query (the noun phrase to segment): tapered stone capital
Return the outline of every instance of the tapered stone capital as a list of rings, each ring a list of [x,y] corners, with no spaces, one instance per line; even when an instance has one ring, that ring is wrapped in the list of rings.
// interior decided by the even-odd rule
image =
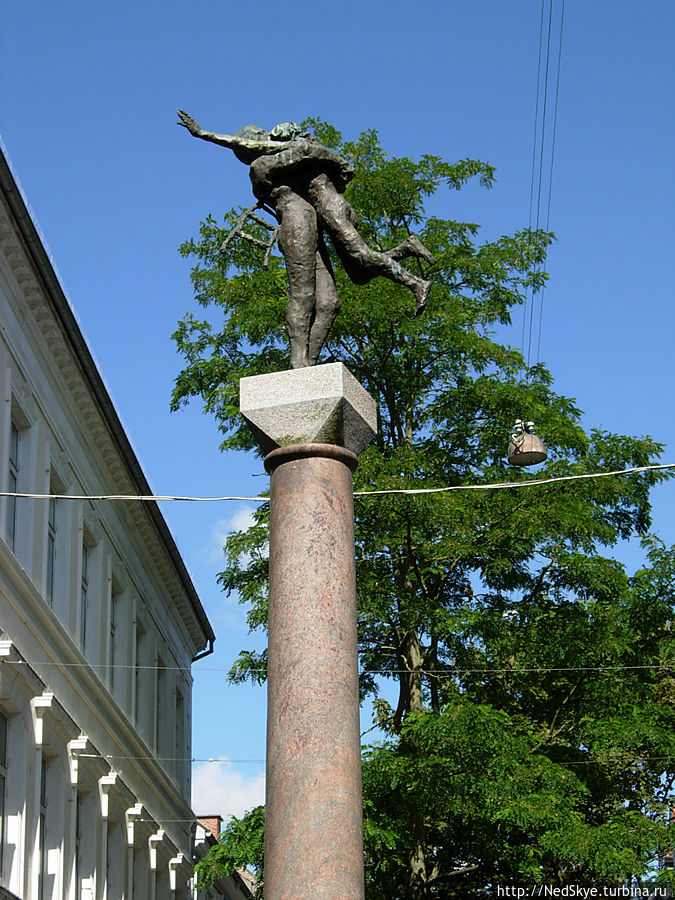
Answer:
[[[377,410],[375,401],[341,362],[333,363],[244,378],[240,380],[240,409],[262,451],[267,454],[279,447],[295,444],[331,444],[343,447],[358,455],[372,440],[377,432]]]

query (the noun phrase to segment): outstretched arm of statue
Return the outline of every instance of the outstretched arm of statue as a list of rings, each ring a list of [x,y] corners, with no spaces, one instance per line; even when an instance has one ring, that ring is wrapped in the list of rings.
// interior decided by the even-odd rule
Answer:
[[[194,136],[199,138],[233,150],[242,150],[261,154],[270,153],[276,153],[283,149],[283,144],[277,141],[267,140],[249,139],[236,135],[221,134],[208,131],[202,128],[197,121],[183,110],[178,110],[178,124],[184,127]]]

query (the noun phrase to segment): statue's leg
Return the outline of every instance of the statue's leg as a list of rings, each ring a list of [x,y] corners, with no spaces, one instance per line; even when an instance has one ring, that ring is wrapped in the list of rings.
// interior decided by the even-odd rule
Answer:
[[[429,282],[417,277],[401,266],[397,259],[391,255],[374,250],[367,245],[354,226],[350,217],[350,207],[344,197],[339,194],[327,176],[323,174],[314,178],[310,183],[307,194],[315,207],[321,223],[330,235],[339,258],[351,280],[358,284],[364,284],[378,276],[386,277],[409,288],[416,299],[416,313],[421,312],[425,305],[430,287]]]
[[[289,294],[286,316],[286,321],[290,344],[290,368],[300,368],[310,365],[309,354],[310,331],[314,317],[316,294],[316,262],[318,243],[318,230],[316,213],[312,205],[289,188],[279,192],[275,200],[277,211],[280,215],[279,245],[284,256],[288,280]]]
[[[315,316],[311,327],[309,341],[309,355],[310,365],[314,365],[318,359],[319,353],[328,335],[339,310],[340,303],[332,267],[326,246],[321,234],[319,234],[318,248],[316,256],[316,295]]]
[[[422,243],[418,237],[414,235],[410,235],[406,240],[392,249],[386,252],[386,255],[395,260],[400,260],[406,258],[415,257],[420,258],[433,265],[436,263],[436,259],[426,247]]]
[[[397,246],[385,252],[385,255],[395,260],[401,260],[407,258],[414,257],[422,259],[432,265],[436,264],[436,260],[433,255],[416,235],[409,235],[408,238]],[[358,226],[359,222],[359,216],[350,204],[343,197],[346,217],[353,226]]]

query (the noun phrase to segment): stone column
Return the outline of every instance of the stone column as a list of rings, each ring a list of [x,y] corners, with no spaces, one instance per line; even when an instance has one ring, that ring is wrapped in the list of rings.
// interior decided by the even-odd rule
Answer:
[[[266,813],[265,892],[267,900],[359,900],[364,897],[362,819],[352,475],[360,452],[374,436],[376,425],[375,403],[340,363],[241,380],[241,409],[266,455],[265,466],[271,477],[270,569]]]

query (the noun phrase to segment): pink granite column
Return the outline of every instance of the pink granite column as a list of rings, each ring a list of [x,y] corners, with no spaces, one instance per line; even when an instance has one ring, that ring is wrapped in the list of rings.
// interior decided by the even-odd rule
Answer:
[[[358,462],[354,452],[330,444],[297,444],[272,451],[264,461],[271,478],[271,506],[265,874],[266,900],[362,900],[364,894],[360,752],[352,474]]]

